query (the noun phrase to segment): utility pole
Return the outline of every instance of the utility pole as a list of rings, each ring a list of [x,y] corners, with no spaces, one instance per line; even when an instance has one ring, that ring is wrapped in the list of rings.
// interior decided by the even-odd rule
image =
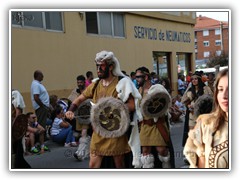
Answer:
[[[224,49],[223,48],[223,24],[221,20],[220,23],[220,32],[221,46],[221,51],[222,53]]]

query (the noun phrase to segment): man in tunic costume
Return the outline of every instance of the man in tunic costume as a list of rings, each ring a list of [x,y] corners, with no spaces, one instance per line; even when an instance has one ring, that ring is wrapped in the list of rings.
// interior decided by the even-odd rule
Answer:
[[[143,168],[154,168],[154,156],[152,152],[152,147],[155,147],[157,154],[158,159],[162,162],[162,168],[173,168],[174,165],[171,165],[170,151],[169,150],[171,146],[172,148],[169,129],[168,122],[168,110],[171,103],[171,98],[169,94],[165,88],[161,84],[152,85],[150,78],[149,70],[145,67],[141,67],[136,70],[136,77],[139,87],[139,91],[142,97],[141,104],[141,109],[143,116],[143,120],[140,127],[140,140],[142,149],[141,160]]]
[[[104,98],[111,98],[111,97],[124,103],[124,106],[126,106],[127,112],[135,112],[135,119],[141,119],[141,114],[138,107],[138,102],[141,98],[141,96],[129,77],[127,77],[121,72],[119,63],[117,59],[112,52],[102,51],[96,54],[95,61],[99,80],[97,80],[88,86],[84,92],[76,99],[73,102],[67,113],[65,114],[67,118],[72,119],[74,118],[74,112],[81,103],[87,99],[92,99],[93,107],[100,103],[100,105],[104,105],[104,103],[101,104],[102,99],[105,103]],[[93,127],[93,132],[91,140],[90,149],[90,157],[89,168],[100,168],[104,156],[112,156],[116,168],[125,168],[124,157],[125,154],[131,152],[130,146],[136,145],[132,150],[133,154],[133,165],[138,167],[139,163],[138,158],[140,153],[138,147],[136,141],[132,140],[135,138],[130,138],[132,141],[128,143],[128,138],[125,132],[120,132],[117,136],[114,132],[116,131],[110,131],[110,127],[119,130],[114,126],[107,121],[113,120],[113,124],[118,122],[110,116],[115,117],[123,112],[121,112],[117,108],[112,111],[110,105],[109,108],[101,109],[98,111],[91,111],[91,119]],[[102,126],[94,126],[98,123],[95,118],[96,114],[93,113],[105,110],[99,117],[99,121]],[[135,130],[137,129],[135,124],[131,122]],[[109,134],[102,131],[109,131]],[[123,125],[126,127],[126,124]],[[119,108],[120,110],[122,106]],[[107,115],[111,114],[111,116]]]

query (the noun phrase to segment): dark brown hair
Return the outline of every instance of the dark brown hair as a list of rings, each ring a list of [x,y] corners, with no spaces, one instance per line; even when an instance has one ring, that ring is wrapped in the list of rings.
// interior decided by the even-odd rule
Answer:
[[[213,111],[216,115],[216,120],[215,127],[214,125],[215,130],[224,123],[224,122],[227,118],[226,113],[221,109],[217,98],[218,94],[218,85],[221,78],[225,76],[228,76],[228,68],[225,69],[219,72],[215,81],[214,92],[214,109]]]

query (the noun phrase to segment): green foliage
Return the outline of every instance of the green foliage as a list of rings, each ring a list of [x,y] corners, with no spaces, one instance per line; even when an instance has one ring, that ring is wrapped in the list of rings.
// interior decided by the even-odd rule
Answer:
[[[210,67],[215,67],[216,65],[220,65],[221,67],[224,66],[228,66],[229,57],[223,53],[219,56],[217,56],[215,55],[209,58],[209,61],[207,63],[207,67],[212,68]]]

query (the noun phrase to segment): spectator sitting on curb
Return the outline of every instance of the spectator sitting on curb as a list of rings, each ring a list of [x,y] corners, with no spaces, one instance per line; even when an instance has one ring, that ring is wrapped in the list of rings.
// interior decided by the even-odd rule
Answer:
[[[39,153],[39,149],[36,147],[35,146],[35,141],[36,137],[39,138],[39,141],[41,145],[40,153],[44,153],[44,151],[48,151],[50,149],[45,145],[44,144],[44,137],[45,129],[39,124],[38,124],[36,115],[34,113],[30,112],[26,114],[28,119],[28,125],[26,135],[26,147],[27,147],[31,146],[30,152],[33,153]],[[28,149],[30,148],[26,148]]]

